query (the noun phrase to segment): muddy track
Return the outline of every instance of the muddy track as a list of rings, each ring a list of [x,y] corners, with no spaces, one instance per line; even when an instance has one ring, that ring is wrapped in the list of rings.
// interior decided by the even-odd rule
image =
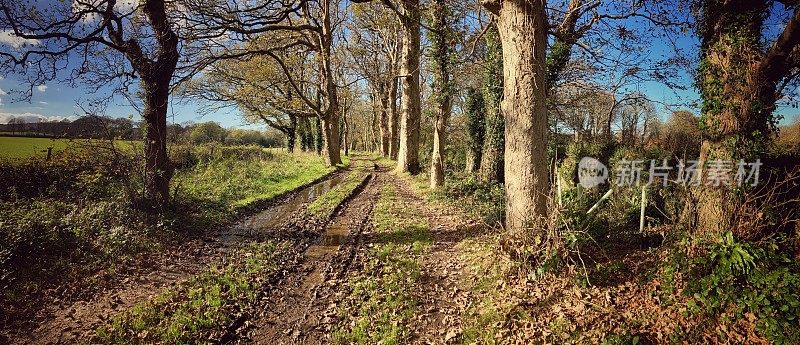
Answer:
[[[372,224],[372,211],[378,199],[381,186],[386,183],[387,177],[373,162],[373,172],[351,198],[340,206],[333,219],[328,222],[320,235],[304,252],[298,264],[280,285],[275,287],[262,306],[259,314],[239,331],[239,337],[235,343],[276,344],[318,344],[330,342],[329,334],[335,320],[335,301],[342,299],[338,294],[338,288],[351,265],[355,254],[363,243],[361,233]]]
[[[268,238],[270,234],[283,239],[296,238],[297,246],[307,247],[308,241],[297,237],[298,233],[306,232],[320,224],[308,224],[308,219],[304,215],[304,207],[311,201],[343,180],[349,171],[341,170],[327,175],[272,200],[258,203],[262,210],[257,212],[255,207],[249,207],[239,214],[248,215],[231,226],[190,239],[182,243],[175,243],[162,252],[144,254],[126,262],[117,265],[114,271],[101,271],[86,279],[94,283],[86,291],[61,297],[52,292],[42,303],[42,307],[31,320],[21,322],[19,327],[4,326],[0,339],[7,337],[10,344],[70,344],[84,341],[93,335],[95,329],[104,324],[115,315],[208,269],[210,265],[223,261],[237,248],[250,241]],[[306,231],[296,231],[299,227]]]

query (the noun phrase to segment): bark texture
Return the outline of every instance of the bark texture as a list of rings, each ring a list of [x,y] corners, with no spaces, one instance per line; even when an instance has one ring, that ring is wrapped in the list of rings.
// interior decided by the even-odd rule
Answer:
[[[420,13],[418,0],[403,0],[401,4],[402,8],[401,22],[404,34],[402,48],[402,54],[400,66],[400,75],[402,83],[401,115],[400,120],[400,135],[397,163],[397,171],[415,174],[420,171],[418,154],[419,150],[420,124],[421,111],[420,106],[420,74],[419,70],[420,56]]]
[[[546,151],[548,129],[547,124],[545,54],[548,24],[546,18],[544,0],[504,0],[499,3],[483,3],[486,7],[497,15],[497,25],[503,48],[503,69],[504,81],[502,106],[505,122],[505,154],[506,226],[507,230],[516,231],[523,230],[533,222],[547,217],[547,202],[550,189]]]

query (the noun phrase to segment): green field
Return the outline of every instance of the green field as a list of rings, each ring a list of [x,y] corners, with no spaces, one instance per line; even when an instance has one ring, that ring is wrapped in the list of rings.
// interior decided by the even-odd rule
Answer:
[[[52,147],[54,152],[63,150],[71,144],[69,140],[65,139],[38,138],[20,137],[4,137],[0,136],[0,159],[5,158],[13,158],[46,157],[46,152],[48,147]]]

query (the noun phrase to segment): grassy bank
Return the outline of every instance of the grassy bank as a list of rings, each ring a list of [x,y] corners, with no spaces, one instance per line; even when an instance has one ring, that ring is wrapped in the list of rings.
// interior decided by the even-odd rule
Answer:
[[[258,159],[246,160],[224,159],[201,162],[189,169],[178,172],[175,177],[174,186],[178,193],[190,198],[205,200],[219,200],[236,207],[245,206],[251,203],[271,198],[313,181],[335,170],[335,168],[326,167],[321,157],[310,153],[302,153],[290,154],[284,152],[272,151],[269,159]]]

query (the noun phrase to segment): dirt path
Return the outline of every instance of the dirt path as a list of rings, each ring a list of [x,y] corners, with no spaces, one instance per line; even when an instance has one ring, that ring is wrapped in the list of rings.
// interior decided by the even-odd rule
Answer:
[[[141,255],[118,265],[116,270],[103,270],[86,279],[91,282],[89,289],[69,293],[68,287],[64,292],[50,292],[51,299],[42,303],[42,308],[25,326],[9,330],[8,338],[12,344],[70,344],[84,341],[92,336],[97,327],[107,323],[112,317],[206,270],[213,264],[225,261],[229,255],[248,241],[255,239],[267,232],[274,233],[280,232],[287,237],[296,236],[298,226],[302,226],[299,212],[303,206],[341,181],[346,172],[339,172],[271,202],[264,210],[246,218],[227,228],[169,246],[165,251]]]
[[[333,341],[332,333],[337,323],[345,322],[337,312],[348,290],[348,279],[365,273],[361,262],[370,250],[372,236],[361,236],[372,231],[373,211],[384,185],[391,184],[403,202],[411,209],[420,210],[415,216],[428,222],[433,244],[421,259],[422,274],[414,293],[416,304],[414,316],[407,323],[412,343],[429,344],[456,343],[461,337],[461,316],[471,296],[460,287],[463,267],[455,246],[460,240],[474,235],[483,228],[456,209],[427,202],[412,190],[407,179],[396,175],[384,167],[374,173],[371,180],[360,193],[349,201],[329,224],[318,245],[312,246],[307,250],[302,263],[281,285],[275,288],[259,317],[240,336],[237,343],[272,344],[327,344]]]
[[[397,180],[395,184],[399,195],[423,212],[419,216],[427,219],[430,231],[433,236],[433,243],[429,251],[422,258],[422,275],[416,291],[417,312],[409,325],[413,341],[420,344],[434,344],[457,343],[462,331],[461,316],[469,300],[468,292],[463,288],[461,279],[464,266],[459,257],[456,244],[466,238],[475,235],[484,228],[455,208],[428,202],[414,192],[405,180]]]
[[[279,200],[266,210],[242,220],[234,226],[202,238],[189,241],[165,252],[144,257],[124,272],[107,273],[96,291],[83,297],[64,300],[46,307],[35,322],[40,326],[26,336],[11,337],[15,343],[76,343],[89,338],[97,327],[108,322],[109,318],[207,269],[212,264],[225,260],[238,245],[256,238],[273,238],[295,239],[296,254],[282,263],[279,277],[264,288],[263,297],[241,324],[231,331],[233,343],[278,344],[325,344],[333,342],[332,333],[341,317],[337,311],[347,292],[348,279],[362,273],[360,262],[372,247],[370,236],[363,236],[373,228],[373,212],[384,185],[391,185],[403,202],[416,211],[413,218],[426,222],[433,242],[420,258],[421,274],[413,293],[415,304],[413,318],[405,321],[412,343],[433,344],[457,343],[461,338],[462,326],[461,317],[471,297],[462,284],[464,266],[459,259],[457,243],[476,234],[483,228],[455,208],[429,202],[415,192],[407,179],[375,165],[364,183],[340,206],[331,219],[311,222],[304,218],[304,206],[342,180],[346,171]],[[353,164],[372,164],[362,158]]]
[[[275,288],[259,317],[252,321],[250,329],[243,331],[239,343],[272,344],[313,344],[330,342],[329,333],[336,312],[335,308],[336,302],[339,298],[337,288],[345,272],[349,269],[354,253],[360,246],[360,234],[365,228],[370,226],[372,210],[378,197],[381,185],[387,182],[385,172],[375,172],[358,194],[346,203],[326,227],[325,231],[316,243],[309,247],[299,268],[279,286]]]

